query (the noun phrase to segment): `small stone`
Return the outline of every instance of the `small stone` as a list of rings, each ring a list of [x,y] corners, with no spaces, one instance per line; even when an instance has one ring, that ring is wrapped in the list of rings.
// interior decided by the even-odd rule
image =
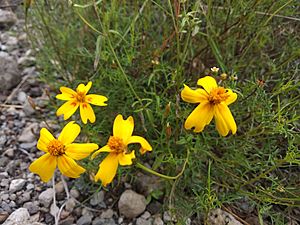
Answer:
[[[23,207],[27,209],[30,215],[37,213],[39,210],[38,203],[34,202],[36,203],[31,202],[27,202],[25,203],[24,203]]]
[[[0,223],[2,223],[8,218],[9,214],[6,212],[0,212]]]
[[[99,191],[99,192],[93,194],[92,198],[90,199],[90,203],[92,206],[96,206],[103,202],[104,198],[104,193],[103,191]]]
[[[97,218],[93,221],[92,225],[116,225],[115,221],[111,218],[112,219]]]
[[[74,223],[75,219],[73,216],[70,216],[65,219],[60,221],[59,224],[60,225],[72,225]]]
[[[23,105],[23,112],[24,112],[26,116],[30,116],[34,114],[35,112],[35,111],[32,107],[30,103],[28,102],[28,98]]]
[[[34,141],[30,143],[22,143],[18,146],[21,148],[27,150],[29,150],[36,146],[37,142],[35,141]]]
[[[147,220],[141,217],[136,220],[136,225],[152,225],[152,221],[151,220]]]
[[[141,215],[141,218],[146,219],[150,218],[151,216],[151,214],[147,211],[145,212]]]
[[[7,156],[11,158],[14,156],[14,149],[12,148],[10,148],[6,150],[3,154],[3,156]]]
[[[72,198],[71,198],[67,200],[65,208],[67,211],[72,212],[74,209],[76,205],[76,201]]]
[[[92,217],[88,216],[89,215],[86,215],[82,216],[78,219],[77,224],[78,225],[90,225],[92,221]]]
[[[9,190],[12,194],[13,193],[22,189],[26,182],[26,180],[22,179],[14,179],[16,180],[12,180],[10,184]]]
[[[18,69],[16,61],[11,57],[4,57],[0,56],[0,90],[9,90],[17,85],[21,80],[21,75]],[[0,16],[0,27],[1,25],[1,14]]]
[[[18,93],[17,100],[22,103],[23,103],[27,100],[27,96],[25,92],[21,91]]]
[[[30,219],[30,216],[28,210],[25,208],[19,208],[10,215],[4,223],[3,225],[22,225]]]
[[[74,189],[71,189],[70,191],[70,195],[76,199],[79,198],[80,194],[78,190]]]
[[[56,193],[59,193],[57,194],[64,192],[64,186],[62,181],[59,182],[55,184],[55,189]]]
[[[127,218],[134,218],[136,217],[145,211],[146,207],[146,200],[144,196],[137,193],[131,190],[125,190],[127,191],[123,192],[119,200],[118,204],[119,212]]]
[[[163,219],[165,222],[169,222],[173,220],[172,219],[170,213],[167,211],[165,211],[163,215]]]
[[[162,219],[158,216],[156,216],[153,221],[153,225],[164,225],[164,223]]]
[[[53,190],[52,188],[48,188],[48,189],[44,191],[40,194],[38,198],[41,204],[46,207],[48,208],[50,205],[53,199]]]
[[[230,214],[220,209],[214,209],[210,211],[208,215],[208,223],[212,225],[243,225],[238,221]]]
[[[37,123],[34,123],[30,124],[31,125],[25,127],[25,128],[22,132],[18,139],[19,142],[31,143],[36,140],[36,138],[34,134],[35,133],[36,133],[38,129],[38,125]]]
[[[35,184],[30,183],[28,184],[27,184],[26,188],[29,192],[29,190],[33,190],[35,186],[33,185]]]
[[[114,211],[111,209],[107,209],[106,211],[102,212],[100,218],[107,219],[109,219],[113,217]]]
[[[17,17],[16,16],[13,12],[6,10],[4,10],[0,9],[0,28],[7,28],[7,29],[14,25],[17,21]]]

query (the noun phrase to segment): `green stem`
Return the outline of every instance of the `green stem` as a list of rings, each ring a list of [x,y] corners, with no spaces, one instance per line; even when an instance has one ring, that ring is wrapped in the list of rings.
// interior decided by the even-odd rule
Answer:
[[[184,173],[186,166],[187,163],[189,158],[189,153],[190,153],[188,149],[187,151],[187,155],[184,163],[183,166],[182,170],[175,176],[170,176],[159,173],[149,168],[138,162],[135,164],[138,168],[143,169],[143,170],[152,174],[159,177],[170,180],[175,180],[177,179]]]

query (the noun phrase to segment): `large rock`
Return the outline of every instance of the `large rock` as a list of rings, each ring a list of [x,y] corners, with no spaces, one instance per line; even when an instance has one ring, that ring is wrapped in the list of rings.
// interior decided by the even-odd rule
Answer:
[[[16,15],[13,12],[5,10],[0,9],[0,29],[6,28],[7,29],[8,29],[16,23],[17,19]]]
[[[19,208],[10,215],[6,220],[3,225],[22,225],[27,224],[27,222],[30,218],[30,216],[28,210],[25,208]]]
[[[18,69],[18,65],[16,61],[11,57],[7,54],[3,52],[0,52],[0,90],[9,90],[17,85],[21,80],[21,74]]]
[[[127,191],[123,192],[118,203],[119,212],[128,218],[134,218],[136,217],[145,211],[146,207],[146,200],[144,196],[137,193],[131,190],[125,190]]]

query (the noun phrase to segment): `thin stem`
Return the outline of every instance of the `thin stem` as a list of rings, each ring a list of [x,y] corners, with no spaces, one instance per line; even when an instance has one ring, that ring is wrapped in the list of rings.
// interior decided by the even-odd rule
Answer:
[[[56,201],[56,197],[55,182],[55,174],[54,172],[52,179],[53,197],[53,203],[55,209],[57,206]],[[59,219],[57,214],[54,215],[55,221],[55,225],[58,225]]]
[[[188,149],[187,151],[187,155],[182,169],[179,174],[178,174],[175,176],[170,176],[159,173],[145,166],[138,162],[136,164],[137,167],[156,176],[166,179],[171,180],[175,180],[180,177],[183,173],[186,167],[186,165],[188,161],[189,157],[189,153],[190,153]]]

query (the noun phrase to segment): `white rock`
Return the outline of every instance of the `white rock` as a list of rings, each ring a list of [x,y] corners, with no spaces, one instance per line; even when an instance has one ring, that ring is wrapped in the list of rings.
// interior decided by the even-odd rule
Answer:
[[[90,203],[92,206],[96,206],[103,202],[104,198],[104,193],[103,191],[99,191],[99,192],[93,194],[92,198],[90,199]]]
[[[36,138],[34,134],[32,133],[34,132],[36,133],[38,128],[38,124],[37,123],[34,123],[30,124],[31,125],[25,127],[22,132],[18,139],[19,142],[31,143],[36,140]]]
[[[49,188],[47,189],[40,194],[38,198],[41,204],[46,207],[49,207],[53,199],[53,189],[51,188]]]
[[[11,57],[5,57],[2,53],[0,56],[0,90],[9,90],[17,85],[21,80],[21,73],[19,72],[17,64],[15,60]],[[1,25],[1,21],[0,23]]]
[[[23,103],[27,100],[27,96],[25,92],[21,91],[18,93],[18,94],[17,98],[19,102]]]
[[[25,208],[19,208],[10,215],[6,220],[3,225],[22,225],[27,224],[27,223],[30,218],[30,216],[28,210]]]
[[[9,28],[16,23],[17,19],[16,15],[13,12],[5,10],[0,9],[0,28],[4,27],[5,28]]]
[[[209,212],[208,219],[209,224],[214,225],[243,225],[238,221],[230,214],[220,209],[214,209]]]
[[[153,225],[164,225],[164,223],[162,219],[158,216],[154,218]]]
[[[26,180],[22,179],[14,179],[16,180],[12,180],[10,184],[9,190],[12,194],[13,193],[22,189],[26,182]]]
[[[107,209],[107,210],[102,212],[100,218],[107,219],[109,219],[113,217],[114,211],[111,209]]]
[[[119,200],[118,205],[119,210],[121,214],[128,218],[134,218],[136,217],[145,211],[146,207],[146,200],[144,196],[137,193],[131,190],[125,190],[127,191],[123,192]]]

